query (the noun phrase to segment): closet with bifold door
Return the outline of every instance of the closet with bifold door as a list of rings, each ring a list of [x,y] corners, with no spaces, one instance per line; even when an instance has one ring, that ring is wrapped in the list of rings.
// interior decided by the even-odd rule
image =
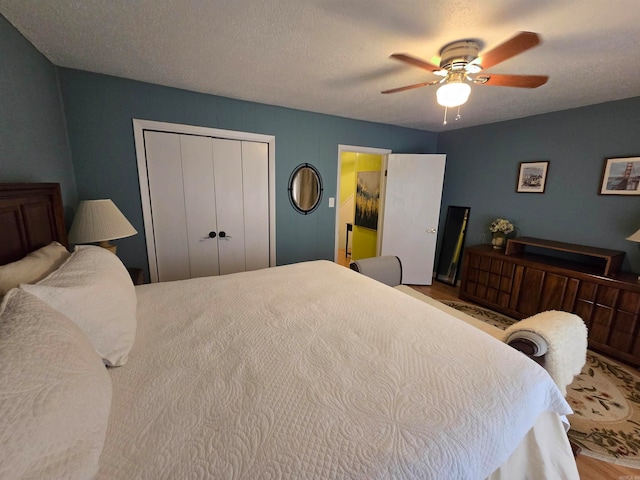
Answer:
[[[144,144],[150,206],[158,281],[167,281],[206,276],[220,275],[269,267],[270,262],[269,187],[269,169],[268,144],[259,142],[217,138],[206,136],[144,130]]]

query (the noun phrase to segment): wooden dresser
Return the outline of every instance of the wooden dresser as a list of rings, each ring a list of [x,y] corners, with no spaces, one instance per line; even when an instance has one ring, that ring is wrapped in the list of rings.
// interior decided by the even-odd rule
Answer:
[[[640,283],[636,274],[619,272],[625,252],[583,246],[526,237],[509,240],[505,251],[493,249],[491,245],[472,246],[465,249],[460,292],[460,299],[474,302],[517,319],[521,319],[546,310],[561,310],[577,313],[585,322],[589,331],[589,347],[614,358],[636,366],[640,365]],[[558,253],[565,257],[558,259]]]

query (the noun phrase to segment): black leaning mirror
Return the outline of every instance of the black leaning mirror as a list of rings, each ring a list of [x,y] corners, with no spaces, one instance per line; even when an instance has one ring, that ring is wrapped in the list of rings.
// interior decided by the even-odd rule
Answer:
[[[295,210],[305,215],[314,211],[320,204],[323,189],[321,177],[319,172],[313,165],[305,163],[296,167],[290,176],[288,188],[290,201]]]
[[[456,284],[458,268],[462,255],[470,210],[470,207],[449,206],[448,208],[441,248],[436,273],[436,280],[452,285]]]

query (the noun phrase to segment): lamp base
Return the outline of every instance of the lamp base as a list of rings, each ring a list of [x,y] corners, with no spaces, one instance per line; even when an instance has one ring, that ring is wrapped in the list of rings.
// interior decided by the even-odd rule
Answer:
[[[98,243],[99,246],[106,249],[110,251],[111,253],[116,254],[116,248],[118,248],[114,245],[109,243],[109,241],[102,241]]]

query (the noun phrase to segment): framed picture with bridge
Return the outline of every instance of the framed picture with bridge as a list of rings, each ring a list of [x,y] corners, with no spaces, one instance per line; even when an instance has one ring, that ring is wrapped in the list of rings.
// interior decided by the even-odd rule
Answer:
[[[640,157],[625,157],[623,158],[607,158],[604,165],[600,193],[602,195],[640,195]]]

